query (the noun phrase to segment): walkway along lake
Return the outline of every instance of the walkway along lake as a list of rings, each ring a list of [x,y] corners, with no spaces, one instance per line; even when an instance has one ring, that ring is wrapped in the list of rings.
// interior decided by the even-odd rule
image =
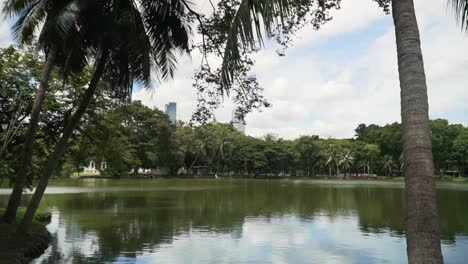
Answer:
[[[109,180],[53,181],[41,206],[52,212],[52,220],[48,227],[54,238],[47,252],[33,263],[80,263],[87,262],[142,263],[406,263],[406,251],[403,210],[404,194],[402,183],[370,181],[248,180],[212,179],[194,180]],[[443,243],[442,247],[446,263],[466,263],[468,256],[468,184],[445,184],[438,187],[438,197]],[[0,193],[1,207],[7,203],[8,190],[2,189]]]

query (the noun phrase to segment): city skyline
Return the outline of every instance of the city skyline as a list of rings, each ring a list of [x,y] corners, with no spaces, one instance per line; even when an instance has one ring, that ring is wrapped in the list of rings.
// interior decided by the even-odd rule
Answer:
[[[169,102],[169,103],[165,105],[165,112],[168,116],[170,121],[174,124],[177,122],[177,103],[175,102]]]

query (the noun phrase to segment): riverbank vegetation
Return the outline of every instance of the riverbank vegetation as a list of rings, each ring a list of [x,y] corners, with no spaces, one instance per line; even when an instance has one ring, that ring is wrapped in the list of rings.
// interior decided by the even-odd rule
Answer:
[[[252,137],[235,130],[231,124],[213,123],[194,127],[182,122],[173,125],[162,111],[148,108],[137,101],[124,103],[111,100],[112,96],[107,90],[105,81],[96,93],[96,97],[73,135],[68,149],[60,162],[54,176],[60,178],[87,176],[128,177],[162,175],[170,176],[183,175],[214,175],[255,177],[260,176],[313,176],[366,177],[376,175],[392,177],[402,176],[401,128],[399,123],[385,125],[361,124],[357,126],[354,138],[346,139],[320,138],[314,135],[305,135],[293,140],[282,139],[272,134],[259,138]],[[1,181],[13,183],[14,173],[20,166],[18,159],[28,124],[28,116],[34,96],[34,81],[38,76],[44,58],[31,50],[12,46],[0,50],[2,65],[0,69],[0,81],[6,84],[0,95],[2,106],[0,134],[3,138],[1,153]],[[64,86],[55,72],[50,79],[50,92],[45,99],[45,114],[40,119],[31,175],[39,175],[45,164],[47,156],[60,135],[60,121],[68,118],[81,93],[80,87],[86,83],[91,71],[87,70],[81,75],[77,75]],[[468,128],[458,124],[449,124],[447,120],[438,119],[430,121],[435,167],[439,175],[463,176],[468,162]],[[96,165],[96,172],[83,171],[92,162]],[[33,185],[34,177],[28,177],[28,187]]]
[[[37,211],[28,234],[19,234],[15,232],[18,224],[23,219],[26,208],[19,207],[16,218],[14,222],[10,224],[11,223],[0,222],[0,248],[0,256],[2,256],[1,263],[27,263],[43,254],[45,250],[49,247],[49,243],[51,240],[51,236],[45,227],[51,221],[51,213],[39,210]],[[2,208],[0,210],[0,214],[4,214],[6,209]]]
[[[195,127],[180,122],[173,126],[159,110],[152,110],[137,102],[101,115],[96,124],[84,128],[63,161],[64,166],[78,170],[92,160],[106,161],[107,167],[101,171],[106,176],[128,176],[143,169],[151,175],[151,169],[163,171],[168,175],[174,176],[178,173],[193,175],[260,176],[314,176],[318,175],[359,177],[375,175],[390,176],[402,176],[402,168],[401,139],[400,124],[396,123],[383,126],[361,124],[356,129],[356,136],[351,139],[320,138],[313,135],[302,136],[293,140],[286,140],[270,134],[260,138],[245,135],[235,129],[229,124],[216,123]],[[468,151],[468,140],[464,137],[468,132],[468,128],[461,125],[450,124],[445,120],[438,119],[430,122],[432,131],[436,169],[439,175],[462,176],[466,165],[466,151]],[[148,119],[140,119],[143,112],[148,113]],[[127,122],[129,117],[136,123]],[[152,120],[161,119],[152,125]],[[61,174],[66,177],[70,172]],[[122,117],[121,112],[127,112]],[[109,137],[113,138],[111,145]],[[146,137],[143,141],[139,139]]]
[[[444,120],[429,121],[427,89],[418,29],[413,0],[376,0],[386,14],[392,13],[395,26],[398,66],[400,76],[402,125],[395,124],[382,127],[361,125],[353,139],[321,139],[315,136],[305,136],[293,141],[280,139],[270,135],[258,139],[242,135],[225,124],[211,124],[193,128],[179,123],[174,128],[160,111],[145,108],[137,102],[128,103],[135,83],[150,88],[154,76],[164,79],[172,77],[176,66],[177,56],[198,49],[203,57],[200,69],[195,74],[199,103],[194,119],[203,123],[211,111],[220,105],[225,94],[229,94],[238,107],[235,113],[242,117],[251,110],[269,106],[261,94],[263,89],[249,71],[254,63],[250,56],[261,48],[263,36],[276,39],[283,47],[287,47],[293,34],[307,23],[317,29],[330,20],[329,9],[339,9],[340,0],[318,1],[220,1],[210,17],[199,15],[187,1],[161,1],[154,5],[152,1],[84,1],[31,1],[12,0],[6,2],[2,12],[13,20],[13,33],[22,44],[33,44],[34,52],[41,50],[46,58],[38,64],[38,56],[17,56],[15,48],[3,54],[12,55],[1,77],[5,79],[7,114],[2,119],[2,141],[0,172],[2,179],[14,180],[14,186],[3,221],[13,222],[25,187],[32,187],[36,176],[38,181],[21,226],[26,232],[52,175],[70,175],[75,167],[78,173],[88,157],[101,161],[103,174],[119,177],[145,169],[158,169],[172,175],[182,171],[189,174],[292,175],[349,175],[400,174],[403,166],[406,176],[407,195],[408,250],[410,263],[425,262],[442,263],[435,199],[434,166],[439,173],[465,173],[468,135],[465,127],[450,125]],[[451,1],[463,28],[466,24],[467,1]],[[191,25],[198,20],[197,29],[201,36],[201,43],[191,43],[192,34]],[[208,57],[222,58],[221,67],[211,69]],[[401,136],[392,133],[389,139],[384,131],[392,126],[401,130]],[[97,99],[100,93],[114,107],[106,108]],[[67,148],[70,139],[74,146]]]

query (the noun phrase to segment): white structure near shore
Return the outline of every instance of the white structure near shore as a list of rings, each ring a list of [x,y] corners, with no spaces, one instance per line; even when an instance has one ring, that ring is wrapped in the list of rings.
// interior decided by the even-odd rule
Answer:
[[[100,166],[96,166],[96,163],[95,161],[91,160],[88,166],[89,167],[85,167],[83,172],[86,173],[92,173],[99,174],[100,170],[103,170],[107,168],[107,163],[103,161],[98,164]]]

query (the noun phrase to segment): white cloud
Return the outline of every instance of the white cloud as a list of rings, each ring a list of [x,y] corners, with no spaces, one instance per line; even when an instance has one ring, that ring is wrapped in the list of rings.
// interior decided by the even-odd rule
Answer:
[[[0,13],[0,48],[8,46],[8,45],[12,44],[12,40],[10,32],[10,26],[7,20],[3,18],[3,17]],[[0,10],[2,10],[4,5],[4,1],[2,0],[0,0]]]
[[[309,45],[313,41],[322,41],[327,38],[342,34],[351,34],[357,30],[364,28],[374,21],[384,18],[383,12],[376,3],[366,0],[356,0],[352,1],[342,1],[340,10],[332,11],[333,20],[323,25],[319,31],[314,30],[312,27],[306,27],[299,32],[296,42],[297,45]]]
[[[247,118],[247,134],[261,136],[267,133],[274,133],[282,137],[292,138],[305,134],[317,134],[323,137],[351,137],[359,123],[373,123],[384,124],[400,120],[400,111],[399,88],[394,31],[391,16],[385,15],[376,3],[368,0],[342,1],[342,9],[334,12],[334,19],[322,27],[321,31],[315,31],[310,27],[300,30],[293,47],[287,50],[285,58],[277,56],[273,46],[255,55],[256,64],[254,71],[265,90],[265,95],[272,104],[272,108],[250,114]],[[430,4],[423,0],[416,0],[415,4],[421,35],[429,93],[430,113],[433,118],[446,117],[455,112],[462,114],[467,112],[468,91],[465,87],[468,62],[468,55],[465,51],[468,44],[468,34],[461,32],[455,22],[454,15],[446,9],[446,0],[437,0]],[[178,104],[178,119],[188,121],[196,106],[196,92],[192,85],[194,71],[200,63],[200,55],[195,53],[192,59],[185,57],[181,59],[178,72],[173,80],[162,84],[151,92],[139,90],[134,93],[133,98],[151,106],[155,106],[162,110],[167,102],[175,100]],[[228,122],[232,116],[233,103],[228,100],[216,113],[217,121]],[[0,46],[4,46],[11,41],[8,23],[0,23]],[[203,13],[209,14],[212,8],[206,0],[200,8]],[[466,118],[460,122],[468,123]]]
[[[322,44],[330,38],[350,35],[355,31],[371,25],[379,19],[391,20],[390,16],[385,17],[377,7],[369,6],[357,1],[355,6],[345,6],[335,15],[335,19],[318,32],[304,30],[306,36],[288,53],[294,53],[296,49],[303,49],[306,45],[313,50],[296,62],[286,57],[265,72],[259,71],[261,83],[267,87],[266,92],[273,104],[273,110],[251,114],[247,120],[247,130],[250,134],[259,135],[272,132],[291,139],[302,134],[318,134],[323,137],[353,137],[355,127],[360,123],[377,123],[382,124],[400,121],[400,111],[399,88],[394,31],[391,22],[383,34],[366,43],[359,43],[367,48],[358,60],[349,62],[347,58],[320,57],[320,51],[313,51],[319,39]],[[444,11],[445,1],[439,0],[436,4],[427,5],[422,1],[416,1],[417,14],[419,20],[429,93],[431,118],[444,117],[451,111],[467,111],[468,92],[465,87],[466,78],[465,70],[468,65],[468,56],[464,51],[468,43],[468,37],[459,30],[451,14]],[[292,109],[286,109],[282,104],[278,108],[275,103],[279,100],[288,100]],[[326,77],[331,68],[338,73],[332,77]],[[293,109],[304,109],[305,114],[297,115]],[[344,47],[348,43],[341,43]]]

